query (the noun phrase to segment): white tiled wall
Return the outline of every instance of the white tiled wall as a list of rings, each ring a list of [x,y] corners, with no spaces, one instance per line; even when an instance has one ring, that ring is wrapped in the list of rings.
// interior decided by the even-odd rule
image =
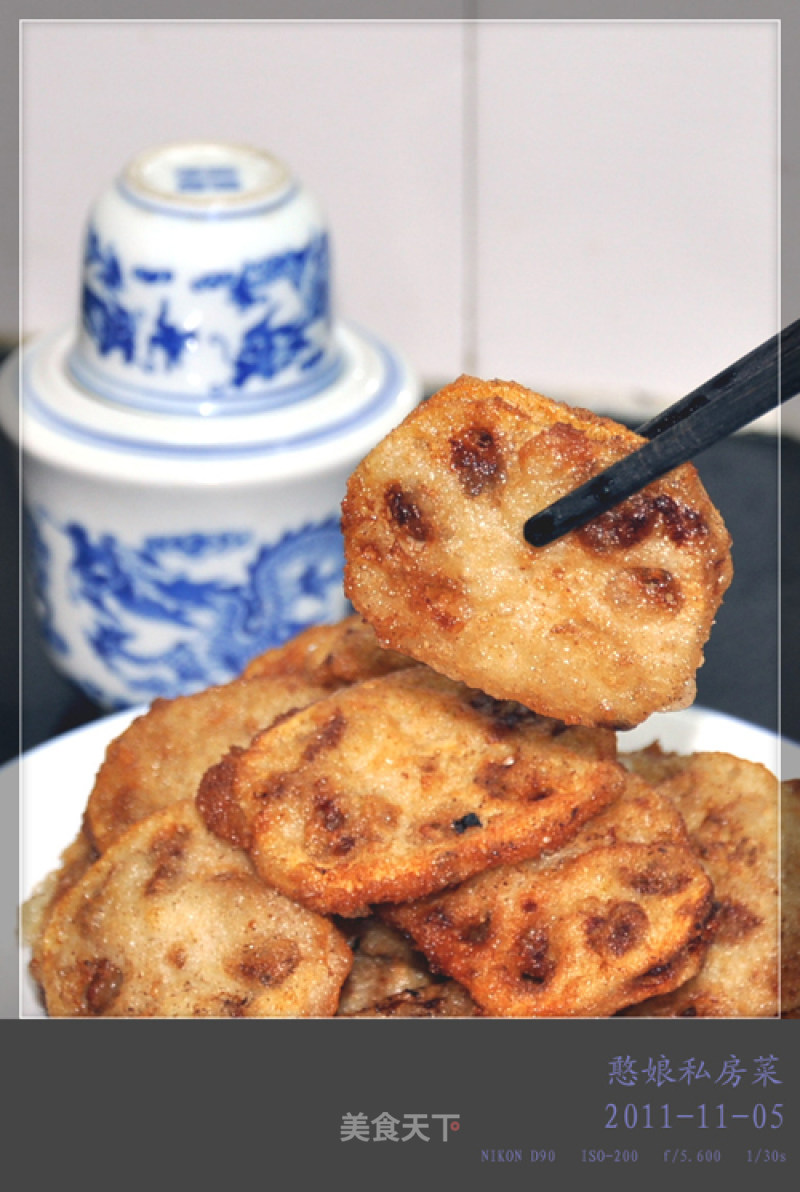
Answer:
[[[478,61],[479,229],[478,269],[480,360],[483,372],[527,376],[544,391],[597,392],[611,402],[619,391],[657,400],[688,391],[777,330],[777,41],[774,25],[712,22],[636,23],[552,22],[518,30],[511,24],[488,25],[480,29]]]
[[[257,143],[284,157],[324,204],[333,230],[339,311],[401,346],[430,386],[466,371],[507,377],[614,412],[638,416],[693,387],[778,329],[778,24],[767,20],[650,22],[271,21],[33,22],[23,25],[23,328],[29,334],[75,318],[81,227],[88,203],[130,156],[149,145],[180,138],[227,138]]]

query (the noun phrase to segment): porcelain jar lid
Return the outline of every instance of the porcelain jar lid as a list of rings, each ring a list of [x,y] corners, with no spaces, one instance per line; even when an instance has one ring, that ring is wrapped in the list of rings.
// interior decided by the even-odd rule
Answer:
[[[259,148],[216,142],[188,142],[161,146],[136,156],[91,205],[84,234],[78,334],[66,364],[76,383],[110,401],[135,409],[169,413],[255,410],[300,399],[334,382],[344,365],[334,327],[330,235],[318,202],[281,161]]]

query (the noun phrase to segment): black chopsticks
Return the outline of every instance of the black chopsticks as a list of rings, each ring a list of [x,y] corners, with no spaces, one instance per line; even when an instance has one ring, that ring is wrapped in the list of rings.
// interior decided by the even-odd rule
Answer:
[[[638,449],[527,520],[523,529],[525,540],[532,546],[542,547],[600,515],[661,476],[800,392],[800,319],[640,427],[635,432],[649,440]]]

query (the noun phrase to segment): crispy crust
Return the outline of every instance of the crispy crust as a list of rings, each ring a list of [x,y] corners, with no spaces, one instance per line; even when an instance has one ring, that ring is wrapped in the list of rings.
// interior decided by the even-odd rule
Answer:
[[[684,465],[584,528],[538,550],[525,544],[521,530],[527,518],[641,444],[643,440],[614,421],[548,399],[508,381],[482,381],[465,375],[418,407],[368,455],[351,476],[343,506],[346,593],[385,645],[496,697],[515,700],[565,722],[631,728],[653,712],[686,707],[695,696],[695,676],[715,613],[732,576],[729,535],[691,465]]]
[[[459,981],[486,1013],[506,1017],[575,1017],[608,1016],[657,992],[670,990],[696,973],[702,963],[711,904],[711,884],[688,845],[682,823],[667,803],[634,777],[623,797],[586,825],[563,851],[478,875],[454,889],[406,906],[386,906],[381,912],[389,923],[410,935],[435,969]]]
[[[609,731],[572,728],[486,696],[418,666],[338,691],[259,735],[246,750],[235,750],[203,776],[196,802],[211,831],[249,851],[263,879],[313,909],[349,916],[366,915],[372,902],[415,899],[506,860],[532,856],[571,839],[582,823],[621,793],[626,775],[615,759],[616,739]]]
[[[690,981],[666,995],[643,1002],[631,1012],[642,1017],[775,1017],[778,1013],[778,832],[778,780],[763,766],[722,753],[667,754],[656,745],[621,758],[625,764],[655,786],[659,793],[668,798],[685,820],[691,845],[714,884],[714,934],[701,971]]]
[[[320,686],[331,690],[409,666],[413,660],[381,647],[372,627],[358,615],[353,615],[335,624],[313,626],[303,631],[283,645],[269,650],[253,658],[242,673],[244,678],[287,675],[304,677]]]
[[[781,782],[781,839],[782,843],[781,900],[781,1012],[784,1017],[800,1018],[800,779],[792,779]]]
[[[97,859],[98,853],[85,833],[81,831],[61,854],[59,866],[40,883],[21,908],[21,923],[23,939],[31,947],[31,974],[38,980],[39,948],[40,942],[55,907],[59,901],[80,879]]]
[[[246,856],[209,835],[190,801],[179,802],[146,818],[120,837],[57,902],[41,936],[36,973],[51,1017],[301,1017],[333,1015],[353,957],[343,938],[328,921],[292,903],[257,879]]]
[[[374,1015],[377,1007],[391,999],[417,992],[430,985],[433,978],[425,960],[403,936],[374,916],[363,920],[343,921],[342,928],[353,952],[353,966],[341,992],[337,1015],[344,1017]]]
[[[483,1012],[478,1008],[465,989],[453,981],[431,981],[423,987],[399,992],[357,1012],[345,1013],[341,1017],[358,1018],[447,1018],[484,1017]]]
[[[250,680],[240,680],[169,700],[158,699],[109,745],[84,813],[84,831],[97,851],[102,852],[129,827],[151,813],[182,799],[193,798],[203,773],[233,745],[244,745],[274,720],[326,694],[326,689],[301,676],[283,675]]]

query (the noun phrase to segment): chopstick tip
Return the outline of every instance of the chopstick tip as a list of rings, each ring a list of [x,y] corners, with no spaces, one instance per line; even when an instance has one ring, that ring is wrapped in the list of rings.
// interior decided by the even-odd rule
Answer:
[[[553,539],[555,532],[555,517],[546,510],[529,518],[522,529],[525,540],[529,545],[537,547],[545,546]]]

